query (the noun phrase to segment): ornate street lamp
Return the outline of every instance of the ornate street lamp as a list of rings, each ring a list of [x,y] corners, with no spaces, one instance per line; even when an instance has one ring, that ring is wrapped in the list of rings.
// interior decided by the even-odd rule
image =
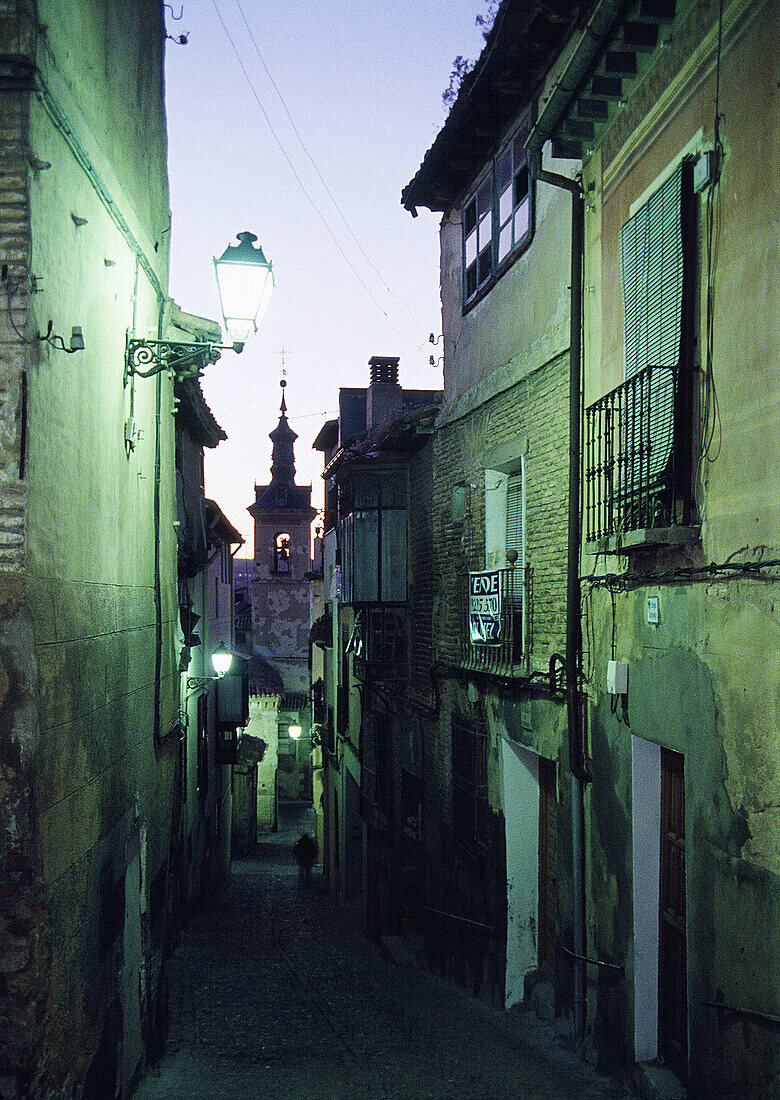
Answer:
[[[250,232],[238,233],[239,244],[228,246],[220,258],[213,260],[225,329],[235,344],[243,344],[248,336],[256,332],[265,312],[275,280],[272,263],[266,259],[261,246],[254,247],[257,236]]]
[[[240,353],[248,336],[255,333],[267,305],[271,290],[275,284],[273,266],[265,257],[262,248],[252,246],[257,237],[248,231],[238,234],[239,244],[228,246],[223,254],[214,264],[225,330],[233,342],[228,346],[205,341],[184,342],[138,339],[127,332],[124,375],[125,386],[131,375],[147,378],[167,370],[177,380],[199,376],[205,367],[218,361],[223,350],[231,350]]]
[[[193,690],[201,690],[213,682],[222,679],[230,669],[233,658],[232,652],[221,642],[211,654],[211,659],[215,675],[206,677],[188,677],[187,682],[187,688]]]

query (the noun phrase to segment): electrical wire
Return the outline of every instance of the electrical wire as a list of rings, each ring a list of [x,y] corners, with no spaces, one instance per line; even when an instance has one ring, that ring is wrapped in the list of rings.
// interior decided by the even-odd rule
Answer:
[[[338,202],[329,187],[312,155],[306,145],[289,110],[284,98],[269,69],[259,49],[258,45],[239,0],[236,0],[236,5],[245,25],[253,46],[263,68],[280,101],[296,137],[303,151],[310,162],[327,195],[331,200],[345,227],[365,260],[376,275],[387,293],[401,303],[406,309],[414,324],[419,328],[423,327],[415,316],[407,301],[391,289],[380,272],[364,249],[360,241],[354,232]]]
[[[214,9],[237,59],[239,67],[278,147],[290,169],[303,194],[319,218],[342,258],[371,301],[384,317],[390,329],[400,338],[411,344],[415,342],[394,326],[386,312],[353,264],[342,247],[336,235],[316,202],[307,189],[277,133],[244,64],[235,42],[217,5],[217,0],[212,0]]]
[[[635,574],[623,574],[611,573],[600,575],[591,574],[581,578],[582,582],[588,584],[591,589],[602,587],[614,592],[627,591],[640,587],[650,581],[662,583],[679,580],[700,581],[705,582],[717,577],[724,579],[747,576],[756,578],[766,571],[780,568],[780,558],[764,560],[762,556],[759,560],[727,561],[698,566],[676,568],[660,571],[647,571]],[[759,551],[763,556],[763,547],[756,547],[753,552]]]
[[[714,110],[714,152],[716,177],[709,188],[706,204],[706,257],[707,271],[706,286],[706,371],[704,381],[704,406],[702,418],[701,453],[700,463],[716,461],[720,453],[722,442],[722,424],[714,372],[715,279],[720,241],[721,218],[720,191],[720,174],[723,156],[723,148],[720,136],[720,72],[722,49],[723,3],[719,0],[718,37],[716,58]]]

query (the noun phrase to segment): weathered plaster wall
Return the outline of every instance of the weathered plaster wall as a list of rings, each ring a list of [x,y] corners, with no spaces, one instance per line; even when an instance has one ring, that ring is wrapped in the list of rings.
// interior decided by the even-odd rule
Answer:
[[[688,980],[692,1061],[699,1080],[720,1076],[725,1087],[739,1079],[759,1090],[769,1084],[764,1075],[774,1056],[772,1029],[749,1023],[750,1045],[734,1020],[725,1026],[701,1001],[723,999],[726,1003],[773,1013],[776,993],[774,967],[780,887],[776,823],[772,822],[777,802],[777,729],[766,708],[779,674],[780,626],[776,616],[738,606],[741,598],[752,602],[766,587],[740,582],[741,591],[718,592],[723,586],[661,588],[662,625],[655,629],[644,622],[646,589],[617,598],[617,656],[630,662],[628,706],[613,714],[604,691],[605,656],[594,667],[598,701],[592,716],[594,772],[591,845],[594,942],[598,957],[625,961],[631,978],[633,945],[631,891],[631,734],[675,750],[685,756]],[[617,1022],[614,1016],[633,1013],[629,989],[627,1000],[617,988],[601,993],[600,1018],[604,1039]],[[606,654],[611,613],[603,597],[594,597],[600,654]],[[717,637],[738,657],[725,676],[711,642]]]
[[[719,562],[741,544],[776,546],[780,538],[780,496],[776,491],[775,473],[780,463],[780,401],[777,382],[780,340],[776,317],[775,274],[779,260],[777,234],[766,230],[775,223],[777,197],[771,181],[776,179],[780,156],[777,137],[780,122],[774,71],[766,61],[768,44],[778,42],[777,8],[771,4],[734,2],[724,12],[726,29],[720,86],[721,136],[725,149],[719,201],[719,234],[714,276],[714,373],[722,416],[712,451],[718,460],[704,463],[698,474],[705,558]],[[701,21],[709,17],[705,47],[680,33],[653,87],[660,102],[644,117],[649,105],[641,101],[631,119],[637,131],[625,149],[611,142],[612,159],[589,164],[585,180],[595,179],[597,191],[588,218],[590,229],[586,282],[598,288],[585,304],[601,314],[601,347],[587,344],[586,402],[591,402],[623,381],[623,325],[619,268],[619,234],[632,206],[682,150],[697,151],[713,139],[715,5],[703,0],[692,6],[693,32],[702,33]],[[705,194],[699,198],[699,363],[705,358],[706,293]],[[680,73],[674,85],[677,98],[670,102],[666,85]]]
[[[139,384],[134,412],[145,435],[134,454],[125,453],[123,426],[131,405],[122,380],[125,329],[156,330],[161,302],[146,272],[136,277],[136,256],[142,254],[160,289],[166,287],[168,205],[162,84],[162,26],[160,6],[150,1],[122,12],[104,3],[39,3],[35,55],[25,8],[3,3],[3,49],[29,48],[49,93],[2,97],[3,126],[15,127],[10,148],[26,150],[30,160],[5,193],[19,219],[18,232],[5,240],[15,329],[4,326],[4,365],[11,380],[2,403],[3,467],[12,479],[5,491],[5,624],[2,765],[14,818],[4,817],[3,859],[10,889],[31,911],[10,935],[13,1008],[3,1018],[4,1063],[23,1088],[76,1088],[87,1078],[92,1088],[112,1091],[118,1044],[124,1038],[123,1078],[132,1077],[156,1016],[174,761],[154,751],[155,608],[153,591],[154,381]],[[174,722],[176,686],[171,627],[176,615],[172,424],[168,382],[162,383],[160,552],[165,645],[162,660],[161,718],[166,731]],[[82,326],[87,349],[71,356],[34,337],[49,327],[68,344],[73,325]],[[139,942],[123,932],[132,925],[141,936],[143,964],[135,981],[122,955]],[[26,475],[19,481],[20,434],[26,428]],[[121,233],[106,207],[109,194],[125,223]],[[19,400],[22,369],[29,389],[28,409]],[[140,887],[134,891],[126,868],[137,863]],[[33,897],[36,872],[46,886]],[[42,947],[52,942],[50,971]]]
[[[718,200],[719,239],[714,274],[714,372],[720,411],[714,446],[695,472],[702,544],[685,554],[649,552],[632,561],[630,589],[613,597],[597,587],[586,601],[587,672],[591,678],[591,730],[594,782],[589,800],[593,949],[598,956],[626,962],[626,987],[601,981],[596,995],[595,1038],[602,1051],[614,1050],[619,1035],[625,1060],[632,1061],[634,1020],[632,876],[631,734],[682,753],[685,759],[688,1005],[691,1088],[705,1095],[765,1096],[777,1088],[777,1027],[757,1016],[716,1011],[701,1002],[719,999],[740,1009],[778,1014],[776,959],[780,905],[780,765],[778,761],[780,642],[776,570],[757,577],[719,576],[690,583],[673,571],[700,563],[779,557],[777,326],[773,324],[777,240],[766,228],[776,219],[777,95],[769,58],[778,33],[776,5],[734,3],[725,7],[720,95],[725,156]],[[601,342],[587,342],[587,402],[622,382],[622,321],[618,269],[618,233],[630,207],[683,148],[694,151],[712,140],[717,6],[702,1],[686,8],[661,61],[585,172],[598,185],[586,253],[586,282],[600,287],[592,303]],[[605,692],[606,662],[613,655],[629,662],[629,693],[614,711]],[[698,211],[700,279],[699,360],[704,361],[706,295],[705,196]],[[614,557],[601,563],[586,555],[583,570],[626,571],[625,561]],[[646,598],[660,599],[660,625],[647,623]],[[670,577],[653,580],[642,574],[669,571]]]
[[[570,198],[559,190],[536,183],[536,229],[530,246],[481,301],[464,314],[462,310],[462,236],[461,213],[458,207],[444,216],[441,227],[441,291],[445,357],[444,372],[445,394],[443,417],[457,410],[458,414],[511,385],[560,354],[569,344],[568,264],[570,252]],[[545,166],[571,176],[573,162],[551,159]],[[484,391],[477,397],[470,392],[481,385]]]
[[[278,752],[278,709],[280,700],[280,696],[251,696],[250,701],[250,722],[246,732],[252,736],[261,738],[267,745],[262,761],[257,765],[257,776],[256,793],[257,803],[256,824],[258,836],[269,831],[275,831],[277,827],[277,806],[276,779]]]

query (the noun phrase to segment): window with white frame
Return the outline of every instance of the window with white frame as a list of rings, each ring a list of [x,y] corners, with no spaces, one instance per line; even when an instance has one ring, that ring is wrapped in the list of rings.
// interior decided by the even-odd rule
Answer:
[[[512,629],[512,659],[516,664],[524,650],[525,637],[526,518],[525,513],[526,488],[525,455],[527,441],[523,439],[489,452],[484,458],[489,465],[485,472],[485,568],[505,570],[503,589],[511,605]]]
[[[533,228],[533,192],[524,144],[528,133],[528,121],[525,120],[491,162],[489,169],[466,199],[462,209],[463,244],[464,304],[468,304],[531,239]]]
[[[465,294],[467,300],[475,294],[477,290],[483,286],[492,274],[493,198],[492,176],[488,175],[481,183],[465,205],[463,217],[464,244]]]
[[[497,261],[499,266],[509,254],[527,238],[530,226],[530,179],[524,144],[527,130],[523,129],[506,147],[497,162],[497,206],[498,220]]]

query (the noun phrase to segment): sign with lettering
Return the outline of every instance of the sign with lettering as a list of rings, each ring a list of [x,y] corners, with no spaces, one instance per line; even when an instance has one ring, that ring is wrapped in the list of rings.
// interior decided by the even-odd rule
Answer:
[[[502,628],[500,570],[473,572],[469,574],[469,617],[470,639],[472,644],[497,645],[502,642]]]

